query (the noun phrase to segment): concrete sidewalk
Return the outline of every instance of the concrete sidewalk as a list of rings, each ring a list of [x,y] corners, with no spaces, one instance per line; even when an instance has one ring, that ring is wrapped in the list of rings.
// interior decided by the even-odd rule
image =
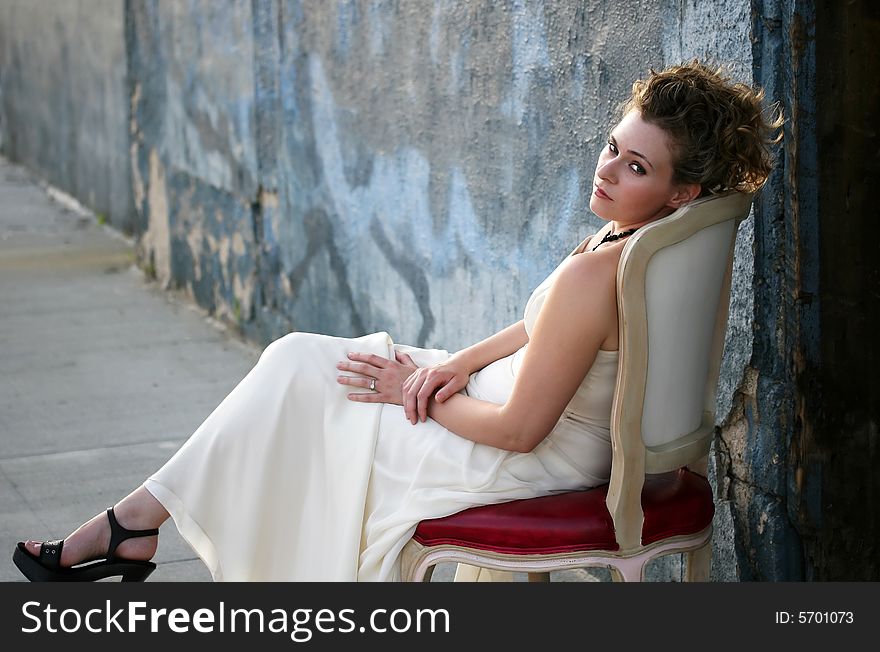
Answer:
[[[81,523],[133,490],[171,455],[255,363],[261,350],[236,338],[185,300],[157,288],[134,266],[132,245],[84,212],[78,213],[53,200],[29,172],[0,158],[0,552],[0,581],[24,580],[10,559],[17,540],[62,538]],[[158,568],[150,580],[187,581],[210,580],[210,575],[169,521],[162,528],[157,556]]]

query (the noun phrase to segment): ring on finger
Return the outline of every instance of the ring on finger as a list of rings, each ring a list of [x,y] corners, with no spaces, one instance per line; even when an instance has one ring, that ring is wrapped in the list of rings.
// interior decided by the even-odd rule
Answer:
[[[371,378],[369,388],[371,391],[375,391],[376,385],[376,378]]]

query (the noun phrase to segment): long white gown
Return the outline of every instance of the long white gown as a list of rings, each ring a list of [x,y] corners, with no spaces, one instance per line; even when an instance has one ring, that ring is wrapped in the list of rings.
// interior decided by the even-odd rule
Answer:
[[[167,508],[181,534],[208,567],[215,581],[345,581],[398,580],[399,554],[420,520],[445,516],[469,507],[589,487],[607,482],[610,469],[610,415],[618,358],[617,351],[601,351],[551,434],[530,453],[515,453],[476,443],[456,435],[431,419],[412,426],[399,405],[356,403],[345,398],[353,388],[336,383],[337,365],[350,351],[370,352],[394,359],[394,348],[409,353],[420,367],[447,359],[447,351],[394,345],[386,332],[350,339],[295,332],[268,345],[256,365],[164,466],[148,479],[144,486]],[[479,399],[503,404],[510,392],[527,346],[473,374],[464,392]],[[524,312],[525,330],[530,333],[558,267],[531,295]]]

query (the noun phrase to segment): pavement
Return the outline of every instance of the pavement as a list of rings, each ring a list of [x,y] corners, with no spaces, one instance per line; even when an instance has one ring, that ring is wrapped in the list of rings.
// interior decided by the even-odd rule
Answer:
[[[16,541],[30,538],[47,540],[65,537],[79,525],[134,490],[175,451],[256,363],[261,349],[220,324],[179,292],[163,290],[134,264],[134,245],[65,195],[46,185],[31,172],[0,157],[0,551],[0,581],[25,581],[11,560]],[[161,527],[153,581],[210,581],[210,574],[169,520]],[[595,571],[567,571],[552,574],[553,581],[596,581]],[[434,573],[434,581],[451,581],[455,567],[441,564]]]
[[[81,523],[127,495],[168,458],[257,361],[259,349],[235,336],[180,295],[162,290],[134,265],[133,245],[75,203],[52,191],[26,170],[0,158],[0,551],[0,581],[23,580],[11,559],[16,541],[28,538],[50,539],[64,537]],[[210,581],[210,574],[168,520],[161,529],[157,556],[158,568],[151,578],[160,581]]]

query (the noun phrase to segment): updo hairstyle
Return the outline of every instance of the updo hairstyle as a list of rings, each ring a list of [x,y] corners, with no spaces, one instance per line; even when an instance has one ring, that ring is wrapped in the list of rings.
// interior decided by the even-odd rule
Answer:
[[[702,196],[733,190],[753,193],[764,184],[773,166],[769,147],[781,140],[782,115],[777,105],[772,106],[767,118],[762,104],[764,92],[741,83],[732,83],[720,67],[714,70],[695,60],[657,72],[652,69],[649,78],[634,82],[631,96],[621,107],[622,115],[636,109],[644,120],[661,128],[669,134],[673,143],[673,182],[677,184],[701,184]]]

